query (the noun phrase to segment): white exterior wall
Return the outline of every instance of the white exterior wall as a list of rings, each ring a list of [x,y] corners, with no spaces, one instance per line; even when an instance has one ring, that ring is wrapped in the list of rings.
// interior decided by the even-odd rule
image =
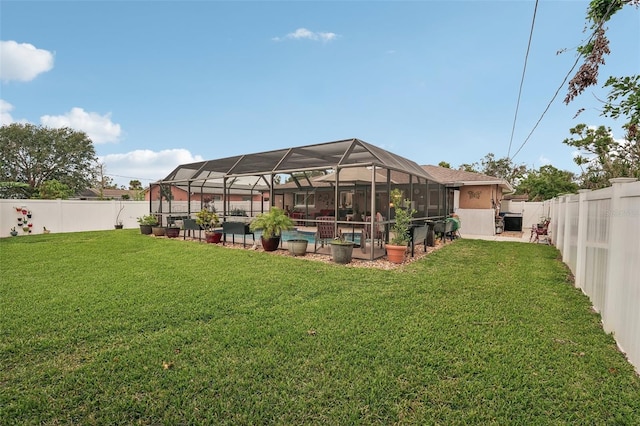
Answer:
[[[464,234],[494,236],[495,234],[495,209],[459,209],[455,212],[459,217],[461,223],[460,232],[464,238]]]

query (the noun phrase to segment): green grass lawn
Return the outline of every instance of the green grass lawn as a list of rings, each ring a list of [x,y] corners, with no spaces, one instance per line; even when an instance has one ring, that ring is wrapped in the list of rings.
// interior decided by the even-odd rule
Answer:
[[[588,299],[570,284],[570,275],[552,246],[461,240],[397,271],[345,267],[259,252],[143,236],[134,230],[85,233],[38,235],[0,240],[0,424],[421,424],[640,424],[640,379],[601,327],[599,315],[592,311]]]

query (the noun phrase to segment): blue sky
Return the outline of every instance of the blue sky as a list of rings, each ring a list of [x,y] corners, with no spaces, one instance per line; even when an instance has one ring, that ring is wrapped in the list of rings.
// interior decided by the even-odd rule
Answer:
[[[507,156],[535,1],[232,1],[4,1],[0,3],[1,76],[0,113],[2,123],[27,122],[55,127],[64,125],[84,131],[94,140],[97,153],[117,183],[126,184],[135,177],[145,183],[164,177],[177,164],[356,137],[425,165],[448,161],[453,166],[480,161],[490,151],[498,157]],[[512,156],[518,150],[576,60],[575,48],[589,35],[584,32],[587,1],[541,1],[538,10],[511,151]],[[571,148],[561,143],[577,123],[612,126],[614,137],[622,137],[621,125],[599,117],[599,98],[607,98],[605,89],[591,88],[567,107],[563,102],[567,84],[514,161],[536,168],[546,164],[577,172]],[[600,74],[601,84],[609,77],[640,73],[640,11],[626,6],[608,24],[612,52]],[[586,111],[573,118],[580,107]]]

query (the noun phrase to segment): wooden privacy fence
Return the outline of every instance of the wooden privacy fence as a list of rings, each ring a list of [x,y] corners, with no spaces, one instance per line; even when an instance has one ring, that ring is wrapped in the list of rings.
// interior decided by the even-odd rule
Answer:
[[[612,187],[594,191],[582,190],[577,194],[561,196],[548,201],[551,214],[550,232],[553,243],[562,254],[562,258],[574,274],[576,284],[591,300],[595,309],[601,314],[604,330],[613,334],[621,350],[625,352],[630,362],[640,372],[640,183],[631,178],[611,179]]]

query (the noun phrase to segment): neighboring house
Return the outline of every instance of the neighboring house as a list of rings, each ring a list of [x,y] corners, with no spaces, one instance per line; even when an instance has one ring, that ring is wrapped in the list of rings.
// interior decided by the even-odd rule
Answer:
[[[76,199],[87,200],[108,200],[112,199],[117,200],[135,200],[139,190],[111,189],[106,189],[102,190],[102,194],[100,188],[89,188],[82,191],[76,195]]]
[[[425,165],[421,167],[440,183],[445,185],[449,190],[449,200],[454,206],[453,210],[461,219],[463,232],[479,235],[494,235],[496,231],[496,223],[495,218],[499,216],[502,201],[506,195],[514,192],[512,185],[506,180],[482,174],[430,165]]]

